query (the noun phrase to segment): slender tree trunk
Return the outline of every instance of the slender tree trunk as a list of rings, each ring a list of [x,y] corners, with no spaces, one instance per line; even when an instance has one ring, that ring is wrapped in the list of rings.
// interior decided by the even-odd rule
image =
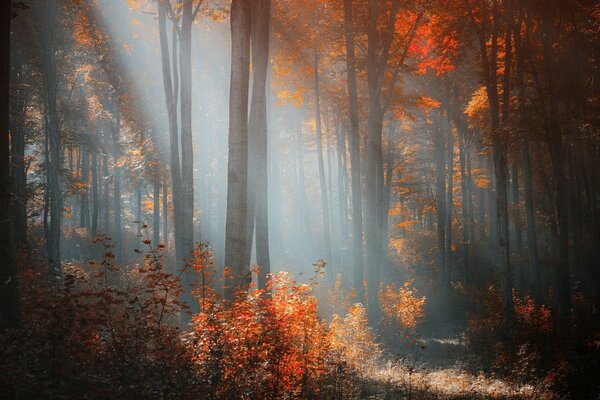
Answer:
[[[382,233],[383,237],[382,248],[382,266],[385,270],[385,274],[389,272],[389,261],[388,257],[389,237],[389,213],[391,202],[392,186],[394,177],[395,157],[396,153],[395,148],[395,140],[396,128],[394,123],[390,121],[388,128],[387,146],[386,169],[384,190],[384,203],[382,209]]]
[[[506,143],[501,130],[497,69],[499,24],[501,19],[498,0],[493,0],[492,8],[493,20],[490,55],[488,59],[486,42],[481,44],[482,58],[488,74],[486,82],[487,94],[491,119],[491,130],[493,150],[493,164],[495,175],[496,203],[496,218],[499,276],[503,302],[503,310],[505,319],[508,323],[512,322],[513,316],[512,287],[509,259],[507,193],[507,178]],[[505,96],[509,96],[508,76],[505,81]],[[508,113],[505,108],[503,118],[507,119]],[[510,53],[505,62],[509,62],[511,58]]]
[[[117,264],[121,264],[123,260],[122,255],[123,246],[122,239],[122,230],[121,187],[121,168],[119,165],[119,160],[121,156],[119,138],[121,122],[120,112],[116,97],[112,104],[114,116],[114,124],[112,127],[113,153],[114,171],[114,190],[113,194],[114,230],[115,260]]]
[[[565,155],[559,117],[557,94],[554,85],[554,64],[555,60],[554,53],[554,10],[545,10],[542,26],[543,36],[544,61],[548,82],[548,108],[549,145],[552,164],[553,189],[557,232],[557,282],[556,287],[559,306],[559,316],[562,325],[566,328],[569,321],[571,304],[570,293],[570,271],[568,255],[569,247],[568,214],[566,191],[566,180],[564,175],[565,165]]]
[[[269,54],[270,24],[271,0],[253,0],[252,5],[252,25],[251,29],[252,47],[253,82],[249,124],[249,149],[255,153],[249,155],[249,159],[254,161],[250,166],[255,168],[249,172],[251,179],[248,188],[249,203],[253,203],[252,208],[248,207],[248,224],[247,229],[250,233],[247,239],[250,250],[252,246],[252,232],[255,225],[256,249],[256,256],[260,271],[258,278],[258,289],[266,289],[270,265],[268,219],[268,149],[267,102],[266,91]]]
[[[142,217],[142,184],[141,179],[135,190],[136,194],[136,204],[135,217],[137,222],[136,225],[136,247],[138,250],[141,246],[142,236],[142,222],[143,224]]]
[[[447,210],[446,187],[446,162],[445,147],[443,135],[441,128],[441,114],[438,112],[433,115],[433,141],[436,176],[436,208],[437,230],[437,235],[439,262],[440,267],[443,268],[443,277],[442,281],[445,288],[446,280],[446,264],[445,260],[446,254],[445,248],[446,238],[446,219]]]
[[[249,271],[245,262],[246,240],[248,165],[248,105],[250,50],[251,16],[249,0],[233,0],[231,7],[231,26],[232,48],[229,109],[229,143],[227,209],[225,240],[225,266],[230,272],[226,277],[225,298],[230,300],[234,298],[236,292],[245,290],[250,281]]]
[[[180,233],[181,229],[181,208],[180,204],[182,189],[179,144],[179,135],[177,117],[178,68],[176,67],[177,33],[174,29],[173,36],[173,55],[172,59],[175,64],[171,70],[171,61],[169,49],[166,22],[166,5],[161,1],[158,6],[158,20],[161,51],[161,60],[164,92],[168,117],[169,131],[169,153],[171,180],[171,195],[173,208],[175,249],[177,264],[179,266],[184,257],[181,251]],[[163,197],[167,192],[163,190]],[[168,225],[164,225],[166,230]]]
[[[108,235],[110,231],[110,221],[109,214],[110,216],[109,195],[109,180],[108,159],[108,155],[105,151],[102,156],[102,173],[103,177],[102,181],[103,191],[103,199],[102,203],[103,213],[103,225],[104,235]]]
[[[182,18],[180,36],[180,62],[179,66],[181,80],[180,99],[181,157],[181,200],[179,204],[181,208],[180,232],[179,239],[175,244],[178,249],[178,263],[182,268],[186,263],[185,259],[191,256],[194,249],[194,195],[192,121],[192,80],[191,47],[193,16],[192,0],[182,0]],[[187,269],[183,275],[183,285],[184,291],[182,299],[190,305],[192,312],[198,312],[198,303],[191,294],[194,286],[195,275],[193,269]],[[187,312],[184,317],[184,323],[188,321]]]
[[[168,212],[168,186],[167,177],[163,175],[162,182],[162,206],[163,228],[163,237],[162,242],[166,247],[169,242],[169,235]]]
[[[25,88],[25,63],[23,53],[17,49],[12,49],[11,66],[11,72],[10,79],[18,87],[12,90],[13,96],[10,117],[10,129],[11,167],[11,178],[13,189],[11,209],[12,218],[11,222],[13,227],[14,239],[17,244],[23,246],[27,241],[27,187],[25,156],[25,129],[24,131],[25,119],[30,96],[29,90]]]
[[[454,162],[454,139],[449,117],[447,115],[447,124],[444,124],[446,129],[447,141],[446,149],[447,153],[447,174],[446,178],[447,182],[446,200],[445,243],[444,270],[444,282],[445,290],[450,293],[452,274],[452,224],[453,202],[453,184]]]
[[[462,251],[464,259],[464,270],[463,272],[464,282],[468,282],[470,274],[470,229],[471,225],[470,222],[471,216],[469,200],[470,196],[468,188],[468,182],[469,178],[467,174],[467,153],[465,141],[466,132],[462,129],[458,129],[457,133],[459,145],[459,158],[461,177],[460,183],[461,187],[461,202],[463,221],[462,246]]]
[[[43,15],[39,15],[41,34],[42,59],[45,90],[45,101],[47,109],[49,148],[49,166],[48,170],[50,221],[48,240],[48,257],[51,280],[56,281],[56,278],[62,278],[61,257],[61,243],[62,231],[61,227],[63,204],[63,200],[60,177],[63,163],[63,153],[62,136],[59,130],[59,122],[57,106],[57,93],[58,81],[55,34],[58,24],[59,8],[57,3],[48,2],[42,8]]]
[[[346,142],[345,144],[346,131],[341,123],[337,123],[337,133],[336,137],[337,151],[337,173],[338,195],[339,210],[340,230],[341,239],[343,243],[346,243],[348,239],[348,219],[346,183],[347,179],[346,158]]]
[[[160,195],[161,183],[159,173],[153,178],[153,246],[157,246],[160,242]]]
[[[4,333],[6,329],[15,328],[20,325],[20,312],[15,258],[10,224],[11,214],[10,206],[11,202],[10,183],[10,142],[9,138],[10,122],[9,114],[10,74],[9,56],[10,52],[10,36],[11,2],[7,1],[0,6],[0,52],[3,56],[0,62],[0,204],[3,204],[0,208],[0,274],[1,278],[0,291],[0,333]]]
[[[354,287],[357,293],[357,298],[364,301],[364,284],[362,227],[362,211],[360,149],[357,84],[356,79],[356,66],[354,46],[354,34],[353,23],[352,0],[344,0],[344,21],[346,52],[346,62],[348,81],[350,124],[349,140],[351,169],[352,201],[353,269],[353,275]]]
[[[367,133],[366,199],[366,214],[365,219],[367,262],[368,268],[366,272],[368,313],[371,324],[375,324],[379,319],[379,300],[378,296],[381,272],[382,238],[381,210],[383,189],[382,135],[383,117],[379,77],[380,69],[386,66],[379,66],[379,37],[377,29],[378,9],[378,2],[374,0],[369,0],[369,20],[367,66],[367,76],[369,97],[368,104]]]
[[[512,162],[511,177],[511,182],[512,186],[511,190],[512,198],[512,202],[517,208],[520,202],[519,181],[519,173],[518,164],[516,160]],[[522,250],[522,236],[521,231],[518,220],[513,223],[514,234],[515,238],[515,246],[516,250]]]
[[[89,187],[89,156],[87,147],[83,144],[80,148],[81,156],[81,179],[84,186],[80,199],[81,204],[80,209],[80,227],[85,228],[90,228],[89,219],[89,203],[88,199]]]
[[[304,235],[309,238],[311,237],[310,222],[310,217],[308,207],[307,209],[308,200],[306,192],[304,165],[304,147],[303,142],[302,121],[300,117],[296,135],[296,151],[298,166],[298,180],[297,184],[298,196],[298,204],[300,220]]]
[[[318,50],[314,48],[313,57],[313,78],[315,98],[314,100],[315,106],[316,128],[316,141],[318,164],[319,175],[321,196],[324,240],[324,258],[327,262],[331,262],[331,245],[330,232],[329,209],[329,203],[325,171],[322,141],[323,141],[320,104],[319,68],[319,59]],[[328,275],[331,277],[331,273]]]
[[[99,206],[99,191],[98,166],[97,151],[94,150],[92,153],[92,207],[91,230],[91,237],[95,239],[98,234],[98,228]]]

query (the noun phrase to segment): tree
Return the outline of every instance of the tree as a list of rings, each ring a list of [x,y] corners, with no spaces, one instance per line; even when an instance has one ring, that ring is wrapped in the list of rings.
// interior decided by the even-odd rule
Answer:
[[[16,272],[16,264],[13,246],[10,220],[11,216],[10,207],[11,202],[10,179],[10,121],[9,117],[10,69],[10,43],[11,1],[3,2],[0,11],[0,54],[4,55],[0,64],[0,202],[2,206],[0,212],[0,274],[1,278],[0,285],[0,333],[6,329],[17,327],[20,319],[19,312],[18,283]]]
[[[245,262],[247,230],[248,144],[248,112],[251,18],[250,4],[248,0],[233,0],[231,7],[231,25],[232,47],[229,110],[229,149],[227,187],[227,212],[225,236],[225,267],[228,271],[225,283],[225,297],[232,300],[237,290],[244,290],[249,282],[249,271]]]
[[[271,273],[269,248],[268,189],[268,155],[267,98],[266,94],[267,86],[267,70],[269,61],[270,24],[271,0],[256,0],[252,3],[251,40],[252,52],[253,82],[248,129],[248,147],[249,151],[248,160],[249,175],[248,180],[247,240],[246,247],[251,250],[254,236],[256,240],[256,256],[260,271],[258,284],[260,289],[266,289],[267,275]],[[250,258],[249,250],[245,257]]]

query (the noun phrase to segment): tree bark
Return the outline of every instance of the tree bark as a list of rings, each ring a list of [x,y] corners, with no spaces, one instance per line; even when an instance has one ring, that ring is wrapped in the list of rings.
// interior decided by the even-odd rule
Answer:
[[[11,202],[10,181],[10,142],[9,137],[10,125],[9,108],[10,90],[10,36],[11,2],[6,0],[0,7],[0,52],[3,56],[0,62],[0,204],[3,204],[0,208],[0,332],[3,333],[6,329],[15,328],[20,325],[20,313],[16,264],[10,225],[11,213],[10,206]]]
[[[328,193],[325,172],[324,159],[322,141],[323,140],[322,129],[320,102],[319,69],[319,57],[318,50],[314,48],[313,55],[313,79],[315,99],[314,100],[316,124],[316,141],[318,165],[321,197],[323,225],[324,253],[324,258],[327,262],[331,263],[331,248]],[[331,271],[329,275],[331,278]]]
[[[248,106],[251,18],[250,5],[248,0],[233,0],[231,7],[231,26],[232,48],[229,109],[229,149],[227,187],[227,208],[225,242],[225,260],[224,264],[229,273],[225,277],[225,299],[232,300],[237,292],[246,290],[250,280],[249,272],[245,261],[246,241],[248,166]]]
[[[344,21],[346,52],[346,64],[347,68],[350,123],[349,142],[350,152],[352,196],[353,275],[354,287],[357,293],[357,299],[364,301],[363,245],[362,234],[363,236],[362,211],[360,149],[357,84],[356,79],[356,68],[353,21],[352,0],[344,0]]]
[[[254,230],[256,241],[256,253],[257,263],[260,268],[258,279],[258,288],[266,290],[270,266],[268,218],[268,141],[267,112],[267,76],[269,56],[270,24],[271,0],[254,0],[252,4],[251,40],[252,46],[253,82],[248,132],[249,136],[249,156],[250,176],[248,188],[249,203],[253,203],[253,206],[248,208],[248,227],[247,248],[252,248],[253,234]],[[247,254],[248,260],[251,254]]]
[[[95,149],[92,153],[92,206],[91,229],[91,236],[93,240],[98,234],[98,228],[99,206],[99,190],[98,167],[98,161],[97,152]]]

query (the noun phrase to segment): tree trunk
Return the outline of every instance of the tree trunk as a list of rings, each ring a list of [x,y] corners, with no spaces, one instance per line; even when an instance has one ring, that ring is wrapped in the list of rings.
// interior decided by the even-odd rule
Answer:
[[[13,227],[14,239],[18,245],[24,245],[27,241],[27,186],[25,158],[25,117],[30,95],[28,89],[25,88],[25,63],[23,53],[17,49],[12,49],[11,66],[11,72],[10,79],[18,87],[12,90],[13,96],[10,117],[10,123],[11,173],[11,178],[13,189],[11,209],[12,218],[11,222]]]
[[[98,227],[99,205],[99,191],[98,166],[97,151],[94,150],[92,153],[92,207],[91,230],[91,236],[93,240],[98,234]]]
[[[157,246],[160,242],[160,195],[161,183],[159,173],[153,178],[153,246]]]
[[[328,195],[325,171],[322,141],[322,129],[320,103],[319,68],[319,59],[318,50],[314,48],[313,59],[313,77],[315,100],[314,98],[315,107],[316,129],[316,141],[318,164],[320,187],[322,206],[322,210],[324,242],[324,258],[327,262],[331,263],[331,247],[330,232],[329,209]],[[329,276],[332,277],[330,270]]]
[[[109,195],[109,180],[108,159],[108,155],[106,151],[102,154],[102,173],[103,177],[102,181],[103,191],[103,199],[102,203],[103,213],[103,225],[104,235],[109,235],[110,221],[109,214],[110,216]]]
[[[50,222],[48,238],[48,255],[50,279],[54,281],[62,278],[61,257],[61,243],[62,231],[61,226],[63,206],[63,202],[60,177],[63,163],[63,154],[62,137],[59,127],[59,122],[57,106],[57,98],[58,76],[57,69],[55,31],[58,25],[59,8],[57,3],[47,2],[41,11],[45,14],[39,16],[41,32],[42,61],[45,89],[45,102],[47,109],[47,124],[49,143],[49,155],[48,182]]]
[[[446,198],[445,245],[444,268],[444,287],[448,294],[450,293],[452,274],[452,224],[453,202],[453,190],[454,156],[454,139],[449,117],[447,115],[447,124],[445,124],[447,139],[447,144],[446,149],[447,153],[447,185]]]
[[[443,268],[442,281],[445,288],[446,280],[445,268],[446,264],[445,259],[446,253],[445,249],[446,237],[446,215],[447,211],[446,186],[446,172],[445,174],[446,164],[445,145],[443,135],[441,128],[441,116],[439,112],[436,112],[433,117],[433,149],[435,162],[436,180],[436,208],[437,230],[437,235],[439,262],[440,267]]]
[[[169,235],[168,212],[168,185],[167,178],[165,175],[162,179],[162,206],[163,228],[163,237],[162,242],[166,247],[169,242]]]
[[[81,228],[90,228],[89,219],[89,203],[88,199],[89,187],[89,155],[86,147],[83,143],[80,148],[81,156],[81,179],[84,186],[83,191],[80,198],[81,205],[80,206],[80,224],[79,224]]]
[[[3,56],[0,62],[0,204],[3,204],[0,208],[0,274],[1,278],[0,291],[0,334],[7,329],[19,327],[20,321],[20,316],[16,262],[13,247],[10,222],[11,216],[10,206],[11,202],[10,181],[10,142],[9,137],[10,125],[9,108],[10,88],[10,65],[9,61],[10,47],[10,36],[11,2],[7,1],[0,6],[0,52]]]
[[[559,117],[557,94],[554,85],[554,69],[553,64],[555,59],[554,54],[554,10],[550,9],[545,11],[542,24],[543,36],[544,61],[548,82],[548,91],[547,102],[549,137],[549,145],[552,164],[554,203],[557,232],[557,279],[556,288],[559,305],[559,316],[562,326],[566,327],[569,321],[571,304],[570,293],[570,272],[568,255],[569,241],[566,188],[566,180],[564,175],[565,165],[565,155]]]
[[[248,103],[250,48],[251,18],[250,5],[248,0],[232,0],[231,11],[231,26],[232,48],[229,109],[229,149],[227,187],[227,211],[225,241],[225,267],[229,272],[225,278],[225,299],[233,300],[236,292],[246,290],[250,280],[249,272],[245,262],[246,240],[248,165]]]
[[[266,289],[268,276],[270,272],[268,217],[268,140],[266,87],[269,56],[270,22],[271,0],[254,0],[252,4],[251,40],[252,44],[253,84],[248,132],[249,136],[249,160],[254,160],[250,165],[250,178],[248,188],[249,203],[253,203],[253,206],[248,208],[248,223],[247,230],[250,234],[247,238],[247,248],[252,248],[252,234],[255,230],[257,263],[260,268],[258,279],[258,289]]]
[[[121,187],[121,168],[119,165],[119,160],[121,156],[119,136],[120,135],[121,119],[118,102],[116,98],[117,94],[115,92],[112,104],[112,109],[114,120],[112,128],[113,153],[114,187],[113,198],[114,236],[113,236],[115,248],[115,260],[117,264],[121,264],[123,260],[122,255],[123,246],[122,239],[122,232]]]
[[[364,281],[362,232],[363,234],[362,213],[361,179],[360,144],[357,89],[356,74],[356,66],[354,46],[354,34],[353,23],[352,0],[344,0],[344,20],[346,51],[346,61],[348,80],[348,88],[350,121],[349,144],[350,149],[352,200],[353,264],[353,274],[354,288],[357,293],[357,299],[364,302]]]
[[[178,262],[181,267],[186,265],[185,259],[191,257],[194,247],[194,193],[193,164],[192,115],[192,86],[191,45],[191,34],[193,19],[192,0],[182,0],[182,18],[180,36],[180,65],[179,63],[181,82],[180,96],[181,160],[181,200],[179,204],[181,208],[180,231],[179,238],[176,243]],[[197,312],[199,305],[192,295],[192,291],[194,286],[195,274],[192,269],[187,269],[182,278],[184,291],[182,299],[190,305],[192,312]],[[187,314],[185,314],[183,322],[187,322]]]

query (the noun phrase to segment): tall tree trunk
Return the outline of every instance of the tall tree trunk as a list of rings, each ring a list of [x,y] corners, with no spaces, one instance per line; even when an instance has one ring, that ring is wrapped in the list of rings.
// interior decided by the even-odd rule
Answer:
[[[444,287],[448,294],[450,293],[452,274],[452,224],[453,202],[453,184],[454,162],[454,139],[449,114],[446,118],[447,122],[444,126],[446,131],[447,141],[446,149],[447,169],[446,175],[447,185],[446,198],[445,245],[444,268]]]
[[[304,235],[310,240],[311,236],[310,227],[310,218],[308,206],[308,200],[306,192],[306,184],[304,168],[304,147],[303,142],[302,119],[298,117],[298,125],[296,133],[296,152],[298,167],[298,180],[297,184],[300,225],[302,227]]]
[[[112,125],[113,157],[114,181],[113,203],[114,231],[115,258],[116,264],[121,264],[123,260],[122,255],[123,246],[122,239],[122,232],[121,185],[121,168],[119,165],[119,160],[121,156],[119,134],[120,136],[121,120],[119,107],[116,92],[112,101],[112,110],[114,117],[114,121]]]
[[[252,5],[252,25],[251,30],[253,77],[253,83],[248,132],[249,136],[249,142],[250,178],[248,188],[249,203],[253,203],[253,206],[248,208],[248,224],[247,229],[249,233],[247,247],[252,248],[252,234],[255,230],[256,246],[256,256],[260,271],[258,278],[258,289],[266,289],[267,283],[267,277],[270,272],[268,217],[268,149],[267,102],[266,91],[269,54],[270,24],[271,0],[253,0]]]
[[[98,167],[98,161],[97,152],[95,149],[92,153],[92,206],[91,229],[91,237],[95,239],[98,234],[98,228],[99,206],[99,190]]]
[[[565,155],[559,117],[557,93],[554,83],[554,65],[555,61],[554,50],[554,9],[545,10],[542,24],[543,38],[544,60],[548,83],[547,109],[548,115],[549,145],[552,164],[553,190],[557,232],[557,277],[556,287],[559,306],[559,318],[563,327],[567,327],[570,316],[571,301],[570,296],[570,272],[568,255],[569,245],[568,218],[568,211],[566,192],[566,180],[564,175],[565,165]]]
[[[181,251],[180,233],[181,229],[181,208],[180,204],[182,189],[179,144],[179,136],[177,116],[178,69],[176,66],[177,36],[177,32],[173,29],[173,55],[172,59],[175,64],[171,70],[171,62],[166,25],[166,16],[167,12],[165,2],[159,2],[158,9],[158,16],[159,34],[161,50],[161,60],[163,80],[163,86],[168,117],[169,133],[169,163],[171,178],[171,195],[173,208],[175,249],[177,266],[180,266],[180,262],[184,257]],[[167,192],[163,190],[163,196],[166,196]],[[163,225],[167,230],[167,224]]]
[[[20,321],[20,316],[16,262],[14,253],[10,222],[11,216],[10,206],[11,202],[10,181],[10,143],[9,136],[10,127],[9,108],[10,90],[10,65],[9,61],[10,47],[10,36],[11,2],[6,0],[0,7],[0,52],[3,56],[0,62],[0,204],[3,204],[0,208],[0,275],[2,279],[0,283],[0,334],[7,329],[19,327]]]
[[[49,148],[48,189],[49,194],[50,222],[48,238],[48,251],[49,271],[51,279],[62,278],[61,259],[61,243],[62,231],[61,227],[63,203],[60,177],[63,163],[63,152],[62,137],[59,127],[59,122],[57,106],[57,91],[58,83],[56,41],[55,35],[58,24],[59,12],[58,2],[46,2],[39,11],[44,14],[39,16],[41,30],[40,35],[42,51],[42,60],[45,89],[45,103],[47,108]]]
[[[87,146],[83,143],[80,148],[81,156],[81,180],[84,185],[83,190],[81,194],[80,200],[81,204],[80,209],[80,227],[85,228],[89,228],[89,203],[88,199],[89,187],[89,156]]]
[[[445,288],[446,282],[445,268],[446,264],[445,260],[446,254],[445,248],[446,238],[446,219],[447,210],[446,187],[446,161],[445,144],[441,127],[441,116],[440,112],[436,112],[433,117],[433,150],[435,162],[436,180],[436,208],[437,230],[437,238],[439,262],[440,268],[443,268],[443,274],[442,281]]]
[[[180,204],[181,210],[181,231],[176,245],[179,265],[183,267],[186,263],[185,259],[190,257],[194,249],[194,197],[193,158],[192,121],[192,85],[191,46],[193,17],[192,0],[182,0],[182,18],[180,34],[180,65],[179,63],[181,82],[180,97],[181,159],[181,200]],[[183,275],[183,285],[184,291],[182,299],[190,305],[192,312],[198,311],[199,304],[192,295],[195,277],[193,269],[187,269]],[[183,322],[187,322],[187,314],[185,314]]]
[[[509,258],[508,227],[507,177],[506,142],[501,127],[498,87],[498,45],[499,27],[501,22],[500,7],[497,0],[493,0],[492,5],[493,23],[490,54],[489,59],[487,53],[487,43],[481,43],[482,57],[484,64],[484,68],[487,73],[486,88],[491,119],[491,129],[493,152],[493,165],[495,174],[497,239],[499,276],[503,302],[503,309],[505,320],[510,323],[513,318],[512,285]],[[510,78],[506,75],[504,96],[509,96],[509,87],[507,83]],[[502,115],[506,123],[508,116],[507,108]],[[511,57],[510,51],[504,63],[510,63]],[[511,15],[508,9],[506,14]],[[504,107],[509,107],[507,102]],[[510,35],[507,38],[510,43]]]
[[[103,198],[102,204],[103,212],[103,225],[104,235],[109,235],[110,221],[109,189],[110,191],[109,184],[108,155],[106,150],[102,156],[102,170],[103,180],[102,178]]]
[[[367,261],[368,268],[366,272],[368,312],[370,322],[374,325],[379,319],[379,300],[378,296],[381,272],[382,236],[381,211],[383,188],[382,136],[383,116],[379,78],[380,68],[385,66],[379,66],[379,37],[377,29],[378,9],[378,0],[369,0],[369,18],[368,41],[367,68],[368,94],[367,145],[366,188],[366,206],[365,225]]]
[[[313,79],[315,99],[314,98],[316,125],[316,141],[318,165],[321,197],[324,241],[324,258],[327,262],[331,263],[331,247],[330,230],[328,192],[327,189],[322,142],[323,138],[321,117],[320,102],[319,69],[319,57],[318,50],[314,48],[313,55]],[[329,276],[332,277],[330,270]]]
[[[250,50],[251,16],[249,0],[232,0],[231,11],[231,26],[232,48],[229,109],[229,150],[227,188],[227,211],[225,241],[225,266],[230,272],[226,277],[225,298],[230,300],[234,298],[236,292],[246,289],[250,281],[249,271],[245,262],[246,240],[248,165],[248,105]]]
[[[358,299],[364,301],[363,245],[362,236],[363,227],[362,221],[363,215],[362,211],[360,150],[357,84],[356,79],[356,65],[354,45],[354,34],[353,23],[352,0],[344,0],[344,21],[346,52],[346,60],[348,88],[350,121],[349,143],[350,151],[352,195],[353,269],[353,273],[354,289],[356,290]]]
[[[10,119],[11,177],[13,189],[11,213],[13,217],[11,221],[13,229],[14,237],[15,242],[19,245],[24,245],[27,241],[27,194],[26,187],[27,183],[25,157],[25,116],[29,102],[30,93],[25,84],[25,62],[23,52],[18,49],[13,48],[11,52],[11,74],[10,78],[16,88],[11,91],[13,95]]]
[[[136,194],[136,204],[135,217],[137,222],[136,225],[136,247],[138,250],[141,246],[142,236],[142,183],[141,179],[135,190]]]
[[[471,213],[469,201],[470,197],[469,189],[468,185],[469,177],[467,173],[467,147],[465,138],[466,134],[465,130],[457,127],[457,133],[459,145],[459,158],[461,177],[460,183],[461,189],[461,202],[463,221],[462,246],[462,251],[464,259],[464,267],[463,274],[464,282],[468,282],[471,270],[470,265],[470,227]]]
[[[157,246],[160,242],[160,194],[161,184],[160,175],[157,173],[153,180],[153,246]]]
[[[383,206],[381,211],[382,215],[382,233],[383,237],[382,248],[382,267],[385,268],[385,273],[389,273],[389,261],[388,257],[389,237],[389,212],[391,204],[391,195],[394,176],[396,150],[395,149],[395,140],[396,128],[395,123],[390,121],[388,128],[387,146],[386,165],[386,169],[384,189],[384,195]]]
[[[168,210],[168,186],[167,177],[163,175],[162,182],[162,202],[163,232],[163,236],[162,243],[166,246],[168,246],[169,238]]]
[[[336,138],[337,152],[337,173],[338,195],[339,210],[340,230],[341,239],[344,244],[348,241],[348,232],[347,187],[347,175],[346,152],[346,143],[345,139],[346,135],[346,130],[341,123],[337,123],[337,133]]]

